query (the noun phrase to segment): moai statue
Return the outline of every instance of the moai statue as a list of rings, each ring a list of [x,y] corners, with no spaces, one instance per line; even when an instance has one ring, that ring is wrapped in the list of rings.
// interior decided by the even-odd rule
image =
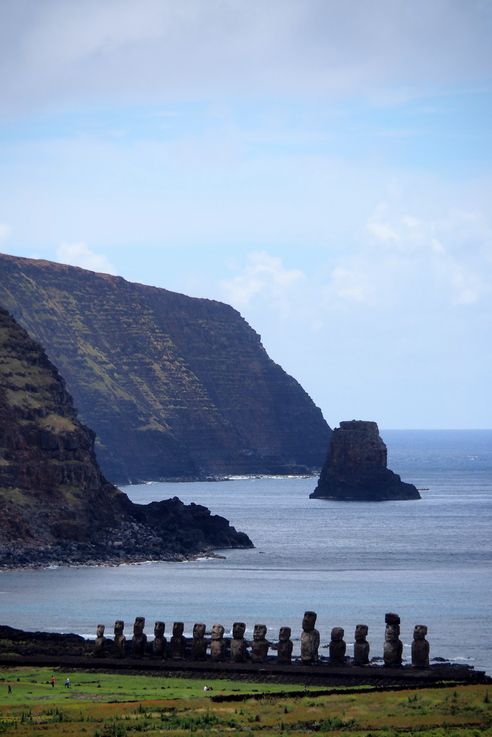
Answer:
[[[133,628],[132,649],[132,657],[143,657],[145,653],[147,641],[147,637],[144,632],[145,622],[145,617],[136,617]]]
[[[419,668],[424,668],[429,666],[429,644],[426,638],[427,632],[427,626],[423,625],[416,625],[414,629],[413,639],[411,651],[412,665]]]
[[[174,622],[173,627],[173,632],[172,637],[170,643],[170,647],[171,657],[174,659],[184,659],[186,650],[186,640],[183,635],[184,627],[184,622]]]
[[[154,639],[152,643],[152,654],[157,657],[165,658],[166,652],[167,641],[164,635],[165,629],[165,623],[161,621],[156,621],[154,628]]]
[[[310,664],[318,662],[318,651],[320,640],[320,636],[318,631],[315,626],[317,615],[314,611],[306,611],[303,618],[302,625],[303,631],[301,635],[301,662],[304,664]]]
[[[400,632],[400,618],[397,614],[391,613],[387,613],[385,616],[386,629],[385,634],[385,639],[383,655],[385,666],[400,666],[402,663],[403,644],[399,638]]]
[[[126,653],[126,639],[124,633],[124,621],[120,620],[116,620],[114,627],[114,643],[113,647],[115,656],[120,658],[125,657]]]
[[[224,627],[219,624],[215,624],[212,626],[210,647],[211,655],[211,659],[216,662],[224,660],[225,652]]]
[[[344,629],[340,627],[334,627],[331,632],[331,641],[329,647],[330,664],[345,665],[345,660],[346,644],[343,638],[344,636]]]
[[[206,625],[202,623],[195,623],[193,629],[193,638],[191,648],[191,655],[193,660],[198,661],[202,661],[206,660],[206,657],[208,642],[205,637],[206,629]]]
[[[94,655],[98,657],[103,657],[106,655],[107,645],[107,640],[104,635],[105,631],[105,625],[99,623],[96,630],[96,637],[94,651]]]
[[[292,658],[293,643],[290,638],[291,636],[291,627],[281,627],[279,631],[279,641],[276,646],[277,652],[277,662],[280,664],[291,664]]]
[[[246,661],[248,657],[247,648],[247,643],[244,637],[246,626],[244,622],[234,622],[232,630],[232,637],[230,645],[230,656],[232,662],[242,662]]]
[[[369,658],[370,646],[367,641],[368,625],[360,624],[356,626],[355,632],[354,655],[354,665],[365,665],[369,663]]]
[[[266,625],[260,624],[256,624],[254,627],[253,636],[253,640],[251,643],[251,661],[257,663],[262,663],[266,661],[269,648],[271,643],[266,638],[267,629]]]

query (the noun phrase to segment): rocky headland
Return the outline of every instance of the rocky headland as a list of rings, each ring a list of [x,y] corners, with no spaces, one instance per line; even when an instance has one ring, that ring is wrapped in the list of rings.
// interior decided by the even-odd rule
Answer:
[[[98,466],[94,452],[94,433],[78,421],[73,402],[62,378],[39,344],[32,340],[8,312],[0,307],[0,567],[31,565],[122,562],[152,559],[181,559],[216,548],[253,547],[250,538],[230,526],[227,520],[196,504],[186,505],[176,498],[139,506],[105,479]]]
[[[373,422],[352,420],[341,422],[339,427],[333,431],[325,463],[322,469],[317,487],[309,498],[322,498],[346,501],[375,501],[421,499],[420,494],[414,485],[403,482],[399,476],[387,468],[387,448],[379,433],[377,423]]]
[[[44,348],[65,379],[83,421],[97,433],[96,453],[104,475],[114,483],[167,479],[199,479],[236,474],[263,474],[306,473],[321,469],[331,431],[321,413],[300,385],[267,355],[260,338],[235,309],[220,302],[190,297],[61,264],[0,255],[0,302]]]

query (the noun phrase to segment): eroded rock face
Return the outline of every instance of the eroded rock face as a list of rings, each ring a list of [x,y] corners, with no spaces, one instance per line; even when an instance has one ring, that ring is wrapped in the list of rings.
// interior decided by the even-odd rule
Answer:
[[[94,452],[94,433],[79,422],[71,397],[66,389],[64,381],[43,350],[7,312],[0,307],[0,567],[34,564],[123,562],[146,559],[181,559],[199,551],[225,547],[251,547],[250,538],[231,527],[225,519],[196,504],[186,505],[176,498],[145,505],[133,504],[126,495],[107,482],[99,469]]]
[[[96,453],[104,473],[114,483],[163,478],[197,478],[230,473],[302,473],[321,466],[330,431],[320,411],[299,384],[268,357],[259,336],[231,306],[212,300],[198,299],[69,266],[42,261],[0,255],[0,301],[45,348],[49,356],[62,373],[84,421],[95,431],[101,442]]]
[[[339,427],[333,431],[327,456],[316,488],[310,498],[324,498],[351,501],[371,501],[419,499],[420,495],[415,486],[401,481],[401,477],[387,468],[387,448],[379,434],[378,425],[374,422],[352,420],[341,422]]]

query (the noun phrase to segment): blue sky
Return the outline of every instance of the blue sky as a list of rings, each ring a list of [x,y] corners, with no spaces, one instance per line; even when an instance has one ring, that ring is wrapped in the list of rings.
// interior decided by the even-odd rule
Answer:
[[[0,247],[5,253],[57,260],[194,295],[223,300],[235,306],[258,332],[271,356],[303,384],[332,426],[344,419],[373,419],[384,428],[491,428],[492,322],[492,51],[492,3],[481,0],[367,0],[139,0],[86,0],[82,2],[7,0],[0,7]]]

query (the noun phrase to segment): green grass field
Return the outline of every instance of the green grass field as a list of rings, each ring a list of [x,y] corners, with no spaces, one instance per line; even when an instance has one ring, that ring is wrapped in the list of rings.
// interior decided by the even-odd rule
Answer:
[[[354,737],[391,737],[409,735],[419,737],[492,737],[492,713],[487,686],[465,686],[392,692],[350,693],[341,692],[328,696],[317,696],[315,687],[301,697],[287,695],[287,691],[299,691],[299,685],[269,684],[220,680],[206,681],[209,691],[204,692],[205,681],[197,679],[164,678],[160,676],[105,674],[101,673],[52,671],[47,669],[21,668],[0,669],[0,735],[60,737],[126,737],[167,735],[204,737],[231,735],[299,737],[303,735],[350,735]],[[245,701],[216,703],[212,699],[216,694],[252,694]],[[64,688],[66,674],[71,678],[71,689]],[[54,689],[50,683],[53,673],[56,680]],[[265,698],[258,700],[253,697],[264,693]]]

